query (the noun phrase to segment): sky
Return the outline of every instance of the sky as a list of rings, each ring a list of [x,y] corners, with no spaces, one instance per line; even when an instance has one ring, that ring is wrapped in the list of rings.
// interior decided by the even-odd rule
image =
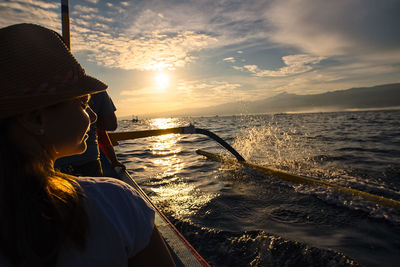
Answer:
[[[122,0],[70,0],[71,50],[88,74],[95,76],[109,85],[108,92],[117,108],[117,117],[151,114],[183,109],[204,107],[233,102],[261,100],[281,93],[313,94],[336,90],[400,82],[400,0],[253,0]],[[38,24],[61,32],[60,1],[30,0],[0,1],[0,27],[26,22]]]

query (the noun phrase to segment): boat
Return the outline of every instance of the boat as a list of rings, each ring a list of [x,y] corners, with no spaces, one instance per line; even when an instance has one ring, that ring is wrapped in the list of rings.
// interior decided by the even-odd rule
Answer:
[[[134,122],[138,122],[139,121],[138,116],[132,116],[132,120],[130,121]]]

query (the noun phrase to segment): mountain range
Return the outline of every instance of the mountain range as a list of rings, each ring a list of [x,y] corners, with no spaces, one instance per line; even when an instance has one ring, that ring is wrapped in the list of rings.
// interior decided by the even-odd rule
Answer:
[[[151,117],[156,116],[204,116],[225,115],[248,114],[271,113],[302,112],[340,111],[343,110],[366,109],[375,109],[392,108],[400,107],[400,83],[394,83],[369,87],[353,88],[345,90],[340,90],[317,94],[304,95],[290,94],[284,92],[272,97],[256,101],[245,101],[228,103],[204,108],[179,110],[174,111],[161,114],[152,114]]]

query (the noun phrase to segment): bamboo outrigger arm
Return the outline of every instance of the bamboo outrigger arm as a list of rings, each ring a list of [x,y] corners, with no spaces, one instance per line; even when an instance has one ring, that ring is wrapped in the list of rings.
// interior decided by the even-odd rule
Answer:
[[[321,186],[327,188],[333,188],[339,191],[350,195],[359,197],[365,200],[373,202],[387,207],[392,208],[400,209],[400,201],[395,200],[391,199],[365,192],[354,189],[350,187],[346,187],[323,181],[311,178],[305,177],[300,176],[292,174],[270,167],[261,166],[253,163],[247,162],[239,162],[240,164],[252,169],[259,171],[259,172],[267,175],[276,177],[286,181],[317,186]],[[215,161],[226,162],[232,164],[237,164],[238,162],[233,159],[231,159],[212,153],[201,150],[196,150],[197,153]]]
[[[190,124],[189,126],[164,129],[147,130],[141,131],[117,132],[113,133],[109,133],[110,140],[114,146],[118,145],[119,140],[120,141],[134,139],[163,135],[170,134],[202,134],[208,136],[220,144],[234,155],[238,161],[242,162],[246,161],[238,152],[222,139],[218,136],[210,131],[203,129],[197,128],[196,129],[194,125]]]

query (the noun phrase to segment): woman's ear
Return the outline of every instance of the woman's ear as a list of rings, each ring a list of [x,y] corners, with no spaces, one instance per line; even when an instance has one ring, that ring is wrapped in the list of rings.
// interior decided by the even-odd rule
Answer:
[[[22,126],[29,132],[36,135],[44,135],[45,131],[45,121],[44,117],[43,110],[36,110],[31,112],[30,112],[17,116],[17,120],[20,124]]]

